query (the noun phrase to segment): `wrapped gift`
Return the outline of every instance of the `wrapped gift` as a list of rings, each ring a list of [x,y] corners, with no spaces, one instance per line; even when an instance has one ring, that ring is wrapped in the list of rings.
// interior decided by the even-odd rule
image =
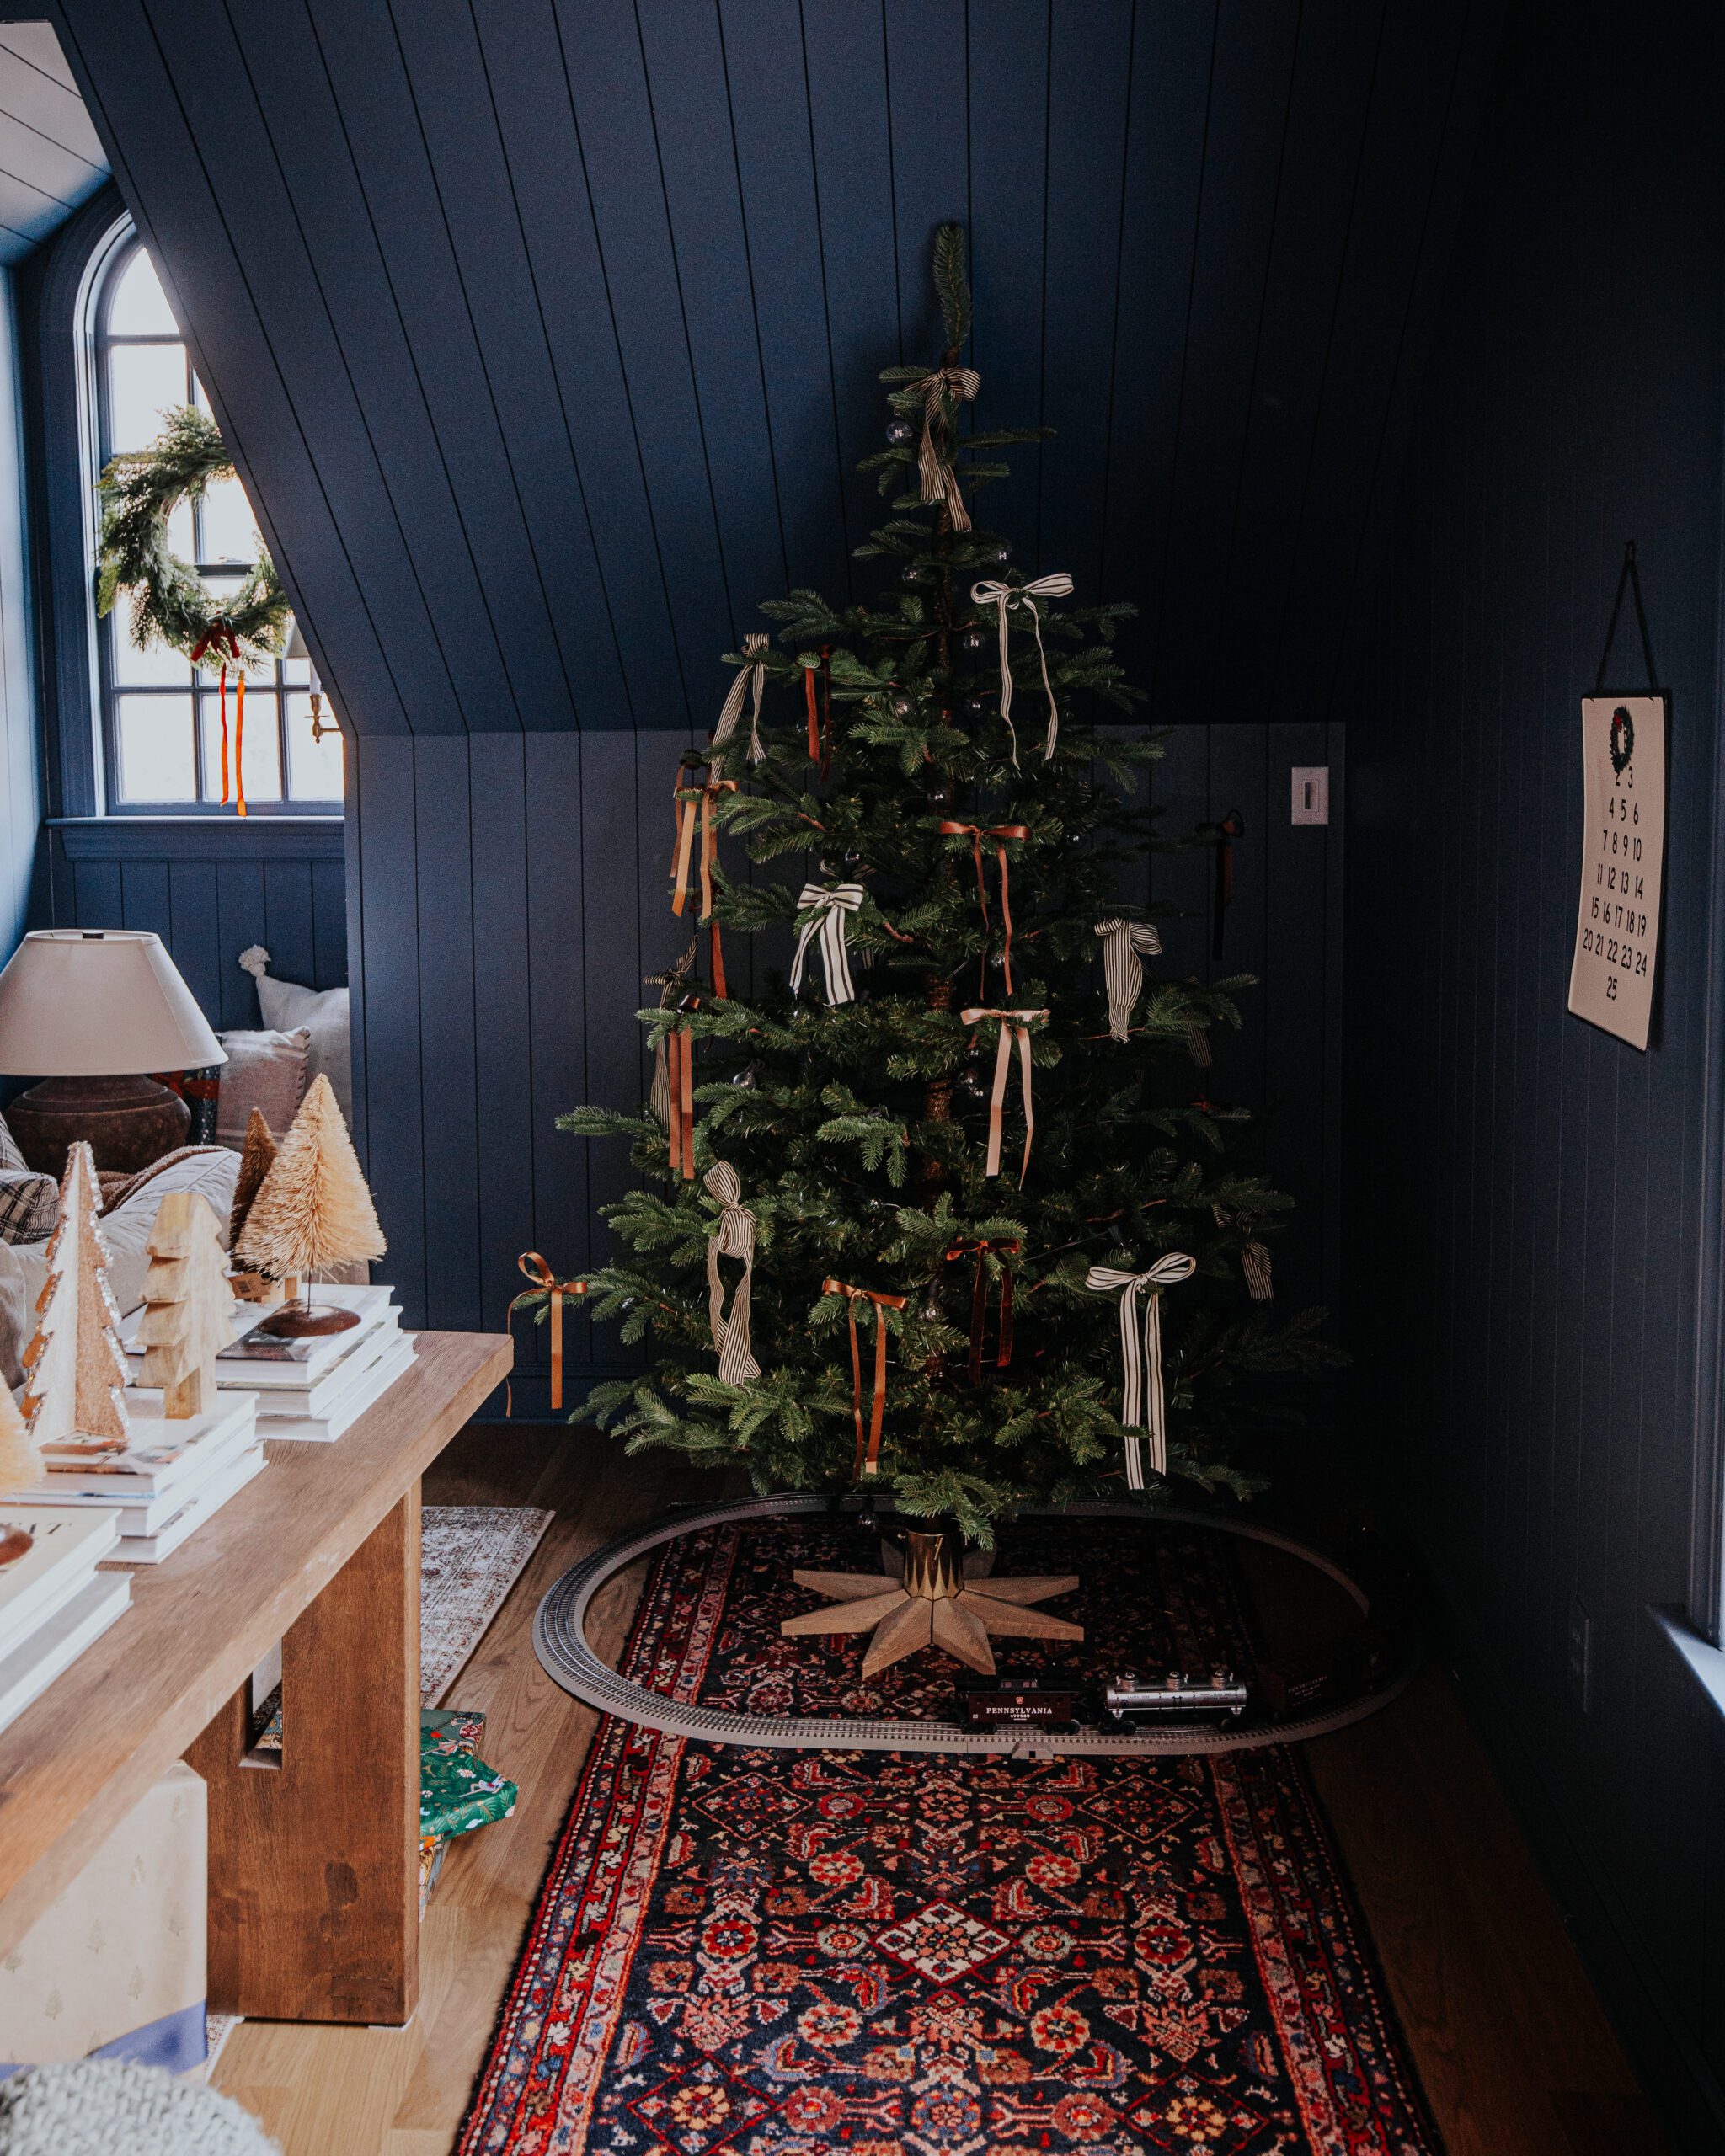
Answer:
[[[451,1835],[486,1822],[486,1818],[469,1816],[452,1825],[435,1816],[439,1796],[428,1797],[428,1789],[448,1797],[451,1762],[460,1759],[475,1763],[486,1723],[483,1711],[451,1709],[421,1710],[421,1835],[419,1847],[420,1912],[422,1918],[441,1873]],[[486,1817],[504,1816],[515,1808],[515,1786],[501,1781],[480,1763],[477,1779],[489,1801],[505,1790],[509,1793],[505,1812],[489,1812]]]
[[[90,2056],[131,2059],[179,2072],[200,2065],[206,2057],[206,1795],[201,1778],[177,1763],[94,1851],[83,1870],[0,1965],[0,2078],[29,2065],[60,2063]]]
[[[420,1717],[422,1756],[427,1753],[446,1755],[459,1753],[476,1755],[483,1736],[485,1716],[482,1711],[456,1709],[423,1709]]]
[[[512,1814],[519,1795],[516,1785],[496,1773],[474,1754],[441,1752],[421,1750],[420,1836],[449,1838]]]

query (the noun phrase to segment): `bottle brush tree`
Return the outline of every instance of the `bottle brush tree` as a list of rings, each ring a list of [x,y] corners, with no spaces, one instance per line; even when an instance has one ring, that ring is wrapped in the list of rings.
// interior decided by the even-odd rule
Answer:
[[[700,894],[697,954],[666,974],[661,1006],[642,1013],[660,1061],[654,1103],[635,1114],[585,1107],[560,1119],[568,1131],[629,1143],[640,1183],[606,1214],[626,1251],[590,1276],[590,1310],[649,1349],[645,1371],[597,1385],[577,1411],[644,1446],[669,1446],[714,1467],[744,1463],[761,1490],[874,1488],[905,1514],[952,1521],[979,1543],[1017,1505],[1156,1489],[1162,1474],[1239,1489],[1242,1428],[1284,1412],[1287,1379],[1330,1359],[1311,1311],[1286,1316],[1249,1295],[1247,1278],[1291,1200],[1234,1158],[1245,1117],[1194,1100],[1194,1043],[1240,1021],[1235,979],[1209,985],[1157,977],[1145,858],[1157,841],[1141,778],[1160,754],[1113,648],[1125,605],[1061,606],[1070,579],[1013,570],[1007,537],[972,520],[1006,449],[1044,430],[961,431],[979,385],[963,361],[971,321],[960,231],[943,227],[934,255],[948,347],[934,366],[889,368],[887,447],[871,459],[890,513],[857,555],[892,579],[872,600],[839,605],[808,589],[763,605],[777,638],[751,637],[709,750],[684,759],[674,872],[679,913]],[[728,992],[721,938],[790,934],[793,963],[749,995]],[[739,843],[784,879],[731,882],[723,855]]]

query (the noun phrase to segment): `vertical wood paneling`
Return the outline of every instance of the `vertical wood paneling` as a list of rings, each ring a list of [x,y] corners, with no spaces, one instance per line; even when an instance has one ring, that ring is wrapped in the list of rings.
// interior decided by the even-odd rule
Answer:
[[[1693,1548],[1707,1544],[1718,1433],[1696,1399],[1695,1372],[1720,1343],[1696,1322],[1700,1252],[1718,1209],[1699,1163],[1708,1155],[1709,1014],[1717,1003],[1710,867],[1717,815],[1725,149],[1717,122],[1725,51],[1718,15],[1692,0],[1660,0],[1630,21],[1594,8],[1578,22],[1544,0],[1519,0],[1511,21],[1418,419],[1362,712],[1350,726],[1348,1123],[1380,1140],[1354,1156],[1346,1211],[1351,1305],[1364,1318],[1370,1421],[1391,1431],[1409,1513],[1449,1604],[1486,1713],[1580,1936],[1683,2149],[1725,2146],[1725,1935],[1720,1926],[1717,1730],[1646,1612],[1686,1598]],[[1637,537],[1661,672],[1674,696],[1660,1013],[1644,1055],[1565,1013],[1581,814],[1578,698],[1591,688],[1624,536]],[[1383,136],[1374,116],[1365,165],[1374,206],[1357,228],[1313,470],[1327,476],[1338,403],[1382,387],[1383,273],[1432,178],[1429,147]],[[1381,78],[1441,66],[1464,26],[1445,10],[1391,10]],[[1321,550],[1300,550],[1290,600],[1307,626],[1284,644],[1281,680],[1299,702],[1331,640],[1331,598],[1300,596]],[[1306,516],[1311,535],[1360,531],[1354,468]],[[1585,138],[1604,118],[1648,146],[1632,170],[1594,158]],[[1571,1603],[1592,1620],[1592,1683],[1583,1704],[1567,1670]],[[1621,650],[1613,681],[1639,682],[1634,646]]]
[[[37,751],[37,707],[29,637],[29,613],[25,581],[25,509],[21,476],[21,403],[18,371],[19,345],[11,272],[0,270],[0,952],[8,956],[25,926],[35,867],[41,795]]]

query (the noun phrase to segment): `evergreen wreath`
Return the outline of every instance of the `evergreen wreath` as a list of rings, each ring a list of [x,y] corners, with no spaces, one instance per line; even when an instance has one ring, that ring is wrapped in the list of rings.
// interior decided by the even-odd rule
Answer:
[[[237,475],[216,423],[192,405],[166,412],[164,430],[147,449],[115,456],[103,473],[99,490],[104,506],[99,547],[98,613],[109,614],[123,590],[131,594],[131,633],[140,649],[159,639],[196,663],[211,648],[222,663],[265,660],[280,651],[291,606],[263,546],[237,588],[216,598],[191,567],[170,551],[167,536],[169,518],[182,501],[200,499],[211,484]]]

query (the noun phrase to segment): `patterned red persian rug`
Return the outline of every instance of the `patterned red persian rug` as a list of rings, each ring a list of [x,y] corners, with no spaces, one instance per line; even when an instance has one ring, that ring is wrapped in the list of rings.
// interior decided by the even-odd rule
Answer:
[[[1434,2156],[1439,2148],[1301,1762],[1282,1748],[1227,1757],[1084,1761],[745,1750],[676,1739],[610,1720],[601,1723],[463,2130],[458,2156]],[[801,1523],[710,1529],[666,1546],[648,1582],[626,1655],[628,1673],[672,1695],[762,1712],[950,1715],[957,1664],[927,1653],[862,1684],[857,1640],[781,1638],[779,1618],[819,1604],[789,1580],[793,1565],[874,1570],[879,1552],[856,1527]],[[1057,1604],[1090,1628],[1082,1648],[1003,1642],[1001,1668],[1015,1673],[1252,1660],[1250,1622],[1224,1538],[1175,1528],[1059,1522],[1023,1525],[1000,1557],[1001,1572],[1078,1571],[1088,1586]]]

